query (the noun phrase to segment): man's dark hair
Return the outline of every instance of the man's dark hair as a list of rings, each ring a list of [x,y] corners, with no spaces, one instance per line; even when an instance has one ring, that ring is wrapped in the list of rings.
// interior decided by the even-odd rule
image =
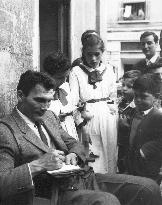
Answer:
[[[154,97],[158,98],[160,96],[161,80],[160,75],[155,73],[149,73],[145,74],[136,79],[133,85],[133,89],[136,90],[140,91],[141,92],[146,92],[151,93]]]
[[[38,84],[43,86],[44,88],[48,90],[53,89],[55,89],[55,84],[54,80],[51,77],[44,73],[36,71],[29,70],[25,72],[20,76],[20,78],[19,82],[17,86],[17,91],[20,90],[22,91],[25,96],[29,96],[28,95],[33,88]]]
[[[142,33],[140,37],[140,42],[143,38],[147,38],[145,37],[152,35],[154,38],[154,42],[157,43],[158,43],[158,36],[153,32],[147,31],[143,33]]]
[[[71,67],[71,65],[70,60],[66,57],[65,57],[63,53],[59,52],[53,52],[49,54],[45,57],[44,61],[43,66],[44,71],[50,75],[53,76],[57,74],[63,74],[68,71]]]

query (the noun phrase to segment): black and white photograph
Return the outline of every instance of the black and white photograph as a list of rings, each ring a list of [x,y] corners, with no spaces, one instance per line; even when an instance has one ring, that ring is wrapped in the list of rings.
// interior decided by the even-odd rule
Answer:
[[[162,0],[0,0],[0,205],[162,205]]]

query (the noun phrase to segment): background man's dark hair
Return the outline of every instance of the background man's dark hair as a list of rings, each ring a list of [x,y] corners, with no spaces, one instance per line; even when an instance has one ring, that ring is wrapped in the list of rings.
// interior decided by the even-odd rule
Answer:
[[[42,85],[45,89],[49,90],[51,89],[55,89],[55,84],[54,80],[47,75],[47,74],[40,72],[29,70],[25,72],[20,76],[20,78],[19,82],[17,86],[17,91],[20,90],[22,91],[25,96],[29,96],[28,95],[33,88],[38,84]]]
[[[50,75],[53,76],[57,74],[64,73],[70,69],[71,68],[71,64],[69,59],[62,54],[64,53],[58,52],[53,52],[51,53],[45,57],[43,65],[44,71]]]
[[[154,38],[154,42],[157,43],[158,43],[158,36],[153,32],[145,31],[147,32],[142,33],[140,37],[140,42],[143,38],[147,38],[145,37],[152,35]]]

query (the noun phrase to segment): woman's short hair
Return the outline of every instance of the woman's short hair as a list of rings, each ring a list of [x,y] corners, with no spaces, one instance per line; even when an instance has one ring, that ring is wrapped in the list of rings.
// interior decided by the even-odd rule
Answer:
[[[49,53],[45,58],[43,64],[43,68],[45,72],[52,76],[59,75],[64,75],[64,73],[65,73],[71,68],[71,64],[69,59],[66,57],[65,57],[63,53],[59,52],[51,52],[53,53]]]

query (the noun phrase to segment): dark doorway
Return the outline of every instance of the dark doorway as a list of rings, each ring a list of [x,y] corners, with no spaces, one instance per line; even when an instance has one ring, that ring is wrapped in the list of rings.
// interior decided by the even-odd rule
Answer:
[[[40,34],[40,69],[42,72],[43,68],[43,62],[44,58],[49,52],[58,51],[58,50],[63,52],[66,56],[70,57],[70,51],[69,47],[70,43],[69,44],[70,29],[69,31],[70,25],[70,0],[40,0],[39,9],[39,14]]]

